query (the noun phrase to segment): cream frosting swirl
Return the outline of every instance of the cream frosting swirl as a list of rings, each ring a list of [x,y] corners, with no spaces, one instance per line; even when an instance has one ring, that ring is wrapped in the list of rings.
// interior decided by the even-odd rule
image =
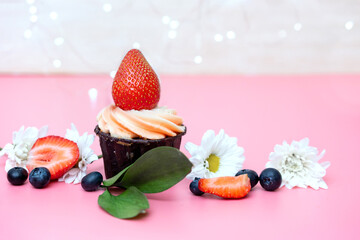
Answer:
[[[100,111],[97,117],[98,125],[102,132],[109,133],[113,137],[129,139],[137,138],[152,139],[160,139],[169,136],[176,136],[177,134],[185,131],[185,127],[183,125],[183,119],[177,115],[175,110],[164,107],[158,107],[151,110],[133,110],[125,111],[113,105],[109,105]]]

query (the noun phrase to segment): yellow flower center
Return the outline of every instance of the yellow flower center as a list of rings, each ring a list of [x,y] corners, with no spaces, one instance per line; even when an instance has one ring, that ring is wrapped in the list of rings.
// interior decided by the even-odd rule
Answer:
[[[214,154],[210,154],[208,158],[205,160],[208,161],[209,165],[209,171],[216,173],[218,171],[220,163],[220,158]]]

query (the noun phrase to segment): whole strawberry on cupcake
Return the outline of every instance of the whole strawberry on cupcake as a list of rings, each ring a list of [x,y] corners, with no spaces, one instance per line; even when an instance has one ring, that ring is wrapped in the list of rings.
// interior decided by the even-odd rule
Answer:
[[[136,49],[132,49],[125,56],[114,78],[112,89],[112,95],[116,106],[124,110],[141,110],[145,109],[150,110],[156,107],[160,99],[160,85],[158,77],[141,52]]]
[[[101,149],[103,154],[105,173],[106,177],[110,178],[134,162],[143,154],[149,150],[161,146],[168,146],[180,148],[181,138],[187,130],[183,124],[183,119],[177,115],[175,110],[164,107],[157,107],[160,97],[160,85],[159,78],[142,53],[137,49],[132,49],[126,55],[122,61],[113,81],[112,90],[113,99],[115,104],[110,105],[101,110],[97,117],[98,124],[95,129],[95,133],[99,136]]]

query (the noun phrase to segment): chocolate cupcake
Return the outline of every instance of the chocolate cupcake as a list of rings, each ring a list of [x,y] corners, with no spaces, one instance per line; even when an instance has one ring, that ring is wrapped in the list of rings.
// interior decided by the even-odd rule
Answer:
[[[110,178],[134,162],[143,154],[149,150],[161,146],[171,146],[179,149],[182,137],[186,132],[186,128],[182,124],[182,118],[176,115],[175,111],[167,108],[156,108],[152,110],[145,110],[137,111],[135,110],[125,111],[113,105],[110,105],[102,110],[97,117],[98,124],[94,130],[100,139],[100,144],[102,152],[106,177]]]
[[[160,97],[160,83],[156,74],[140,51],[136,49],[132,49],[125,56],[114,78],[112,89],[112,94],[115,105],[111,105],[106,107],[98,114],[97,119],[98,124],[95,129],[95,133],[99,136],[101,149],[103,154],[104,165],[106,177],[110,178],[134,162],[143,154],[149,150],[161,146],[170,146],[180,149],[181,137],[185,134],[186,130],[181,117],[177,116],[176,111],[165,107],[157,107]]]
[[[154,140],[135,138],[137,139],[126,139],[113,137],[108,133],[103,133],[97,125],[94,131],[99,137],[101,150],[103,155],[104,166],[106,178],[109,178],[115,175],[122,170],[133,163],[142,155],[146,152],[154,148],[161,146],[167,146],[174,147],[178,149],[180,148],[182,136],[186,133],[186,127],[184,132],[180,133],[173,137],[166,137],[162,139],[152,139]]]

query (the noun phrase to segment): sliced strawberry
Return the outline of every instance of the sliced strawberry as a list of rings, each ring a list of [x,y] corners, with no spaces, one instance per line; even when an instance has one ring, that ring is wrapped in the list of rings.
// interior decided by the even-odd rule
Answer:
[[[245,174],[234,177],[222,177],[203,179],[199,179],[199,190],[203,192],[209,193],[225,198],[241,198],[247,195],[251,189],[250,178]]]
[[[114,78],[112,89],[112,95],[116,106],[124,110],[128,110],[135,109],[133,110],[152,109],[156,107],[160,98],[160,85],[159,80],[156,74],[141,52],[136,49],[131,49],[126,55],[122,61]]]
[[[26,166],[30,173],[35,167],[46,167],[50,172],[52,180],[60,178],[62,176],[76,164],[79,158],[79,151],[78,147],[76,143],[70,140],[57,136],[46,136],[48,137],[39,138],[35,143],[29,153],[27,165]]]

